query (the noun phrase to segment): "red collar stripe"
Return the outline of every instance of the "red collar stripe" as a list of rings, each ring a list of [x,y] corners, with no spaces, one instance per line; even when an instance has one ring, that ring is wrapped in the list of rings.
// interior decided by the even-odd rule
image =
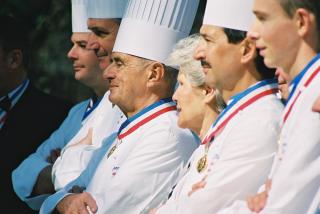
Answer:
[[[287,112],[286,112],[284,116],[283,122],[282,126],[285,123],[289,116],[291,112],[293,107],[300,96],[302,92],[300,89],[293,101],[289,107]],[[311,75],[307,80],[304,85],[304,87],[308,87],[309,85],[315,77],[320,71],[320,67],[318,67]]]
[[[119,140],[120,140],[127,136],[136,130],[143,125],[147,123],[157,117],[167,112],[171,111],[176,110],[176,106],[171,106],[164,108],[152,114],[140,121],[125,132],[121,134],[118,136]]]
[[[239,111],[243,110],[247,107],[261,98],[271,94],[274,94],[278,92],[278,90],[277,88],[274,88],[270,89],[263,91],[260,93],[254,96],[247,101],[241,105],[228,116],[210,135],[203,140],[201,144],[203,145],[211,141],[217,134],[223,130],[223,129],[228,123]]]

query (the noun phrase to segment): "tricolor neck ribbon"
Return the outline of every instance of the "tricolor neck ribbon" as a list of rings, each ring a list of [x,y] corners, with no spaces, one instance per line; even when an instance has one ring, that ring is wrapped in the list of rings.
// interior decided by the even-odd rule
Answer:
[[[292,87],[293,86],[288,98],[284,112],[282,120],[282,127],[284,124],[287,120],[290,114],[293,107],[303,91],[304,90],[309,86],[312,81],[317,75],[320,71],[320,54],[317,55],[317,56],[313,58],[301,72],[295,77],[291,83]]]
[[[87,106],[83,116],[82,121],[84,121],[95,109],[99,104],[102,99],[103,98],[100,98],[96,100],[93,98],[91,98]]]
[[[175,102],[173,102],[171,98],[166,98],[160,100],[153,104],[145,108],[133,116],[129,118],[124,122],[123,122],[118,131],[117,135],[119,140],[120,140],[132,133],[140,127],[159,116],[167,112],[176,110],[176,106]]]
[[[278,87],[276,78],[271,80],[265,80],[261,81],[250,87],[244,91],[234,96],[230,99],[231,101],[223,111],[219,115],[204,138],[201,143],[202,145],[206,144],[214,139],[224,128],[228,123],[238,112],[243,110],[258,100],[268,95],[275,94],[278,92]]]

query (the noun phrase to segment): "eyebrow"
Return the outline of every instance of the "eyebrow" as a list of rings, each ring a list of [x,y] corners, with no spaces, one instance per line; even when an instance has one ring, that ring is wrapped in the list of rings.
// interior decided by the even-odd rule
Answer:
[[[113,60],[116,62],[122,62],[123,64],[123,59],[118,56],[114,56],[116,57],[112,57],[112,61]]]
[[[111,32],[107,30],[100,27],[94,26],[96,27],[89,27],[88,29],[92,31],[93,32],[98,32],[109,33]]]
[[[258,15],[262,16],[260,15],[264,16],[268,16],[267,15],[265,12],[253,10],[253,12],[256,16]]]
[[[215,38],[215,36],[209,36],[208,34],[204,33],[200,33],[201,37],[202,37],[207,40],[214,40]]]
[[[87,43],[87,41],[85,40],[78,40],[74,42],[78,44],[79,43]]]

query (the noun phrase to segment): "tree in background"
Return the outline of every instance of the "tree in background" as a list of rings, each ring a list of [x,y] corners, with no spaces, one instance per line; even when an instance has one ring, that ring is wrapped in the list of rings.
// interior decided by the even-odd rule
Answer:
[[[23,21],[29,30],[27,31],[30,43],[29,76],[33,81],[37,87],[48,93],[67,99],[73,102],[78,102],[87,98],[92,95],[92,91],[75,80],[71,62],[67,57],[67,53],[71,47],[70,37],[72,33],[71,26],[71,0],[0,0],[0,14],[11,15]],[[195,22],[192,31],[193,33],[198,32],[202,22],[202,17],[205,8],[206,0],[200,0],[200,4]]]

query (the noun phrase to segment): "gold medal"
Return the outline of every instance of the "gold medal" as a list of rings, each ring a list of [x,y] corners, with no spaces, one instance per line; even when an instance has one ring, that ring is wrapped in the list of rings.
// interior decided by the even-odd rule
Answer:
[[[208,162],[207,158],[207,154],[206,154],[198,160],[197,167],[197,171],[200,173],[205,169],[207,168]]]
[[[120,138],[117,138],[117,143],[112,147],[107,155],[107,158],[109,158],[114,152],[117,148],[119,144],[120,145],[122,142],[123,141],[118,139]]]
[[[107,156],[108,159],[113,153],[116,149],[117,148],[117,144],[113,146],[109,152]]]

